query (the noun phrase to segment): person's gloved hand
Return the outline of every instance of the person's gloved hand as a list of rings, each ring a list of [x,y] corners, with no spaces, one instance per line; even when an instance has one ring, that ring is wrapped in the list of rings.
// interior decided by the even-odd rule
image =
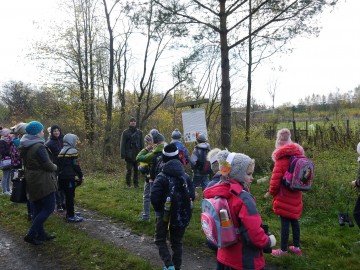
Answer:
[[[77,178],[75,182],[76,186],[80,186],[82,184],[83,180],[83,178],[79,178],[78,180]]]
[[[266,192],[264,196],[265,199],[269,198],[271,196],[269,192]]]
[[[270,243],[271,243],[270,247],[274,247],[276,244],[276,239],[274,235],[272,233],[270,236],[269,234]]]

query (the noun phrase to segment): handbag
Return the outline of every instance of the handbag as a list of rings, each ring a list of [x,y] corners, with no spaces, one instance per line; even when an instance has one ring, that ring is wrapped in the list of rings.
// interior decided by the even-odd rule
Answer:
[[[0,161],[0,169],[2,170],[6,169],[10,169],[11,165],[11,159],[4,159]]]
[[[20,177],[16,178],[11,180],[13,185],[12,186],[12,193],[10,197],[10,201],[17,203],[25,203],[29,200],[27,200],[26,189],[26,182],[24,177],[20,178]]]

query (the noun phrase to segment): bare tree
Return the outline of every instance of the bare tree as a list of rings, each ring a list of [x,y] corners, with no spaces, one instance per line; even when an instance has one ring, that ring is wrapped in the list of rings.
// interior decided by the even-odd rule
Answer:
[[[271,0],[255,1],[250,13],[247,6],[248,0],[233,0],[235,1],[223,0],[214,1],[208,0],[204,1],[196,0],[174,0],[168,1],[152,0],[163,9],[163,12],[176,17],[171,23],[185,25],[189,24],[198,25],[202,36],[214,42],[220,43],[221,53],[222,80],[221,91],[221,142],[224,147],[228,147],[231,142],[231,95],[229,51],[243,43],[251,36],[265,31],[271,27],[280,27],[279,22],[287,21],[289,31],[295,31],[299,33],[310,26],[306,24],[313,16],[322,11],[325,6],[330,5],[334,5],[337,1],[329,0],[299,1],[295,0],[291,1],[284,0],[274,1]],[[262,13],[262,19],[258,25],[253,25],[251,33],[243,31],[249,16]],[[218,35],[219,40],[215,40],[214,34]]]

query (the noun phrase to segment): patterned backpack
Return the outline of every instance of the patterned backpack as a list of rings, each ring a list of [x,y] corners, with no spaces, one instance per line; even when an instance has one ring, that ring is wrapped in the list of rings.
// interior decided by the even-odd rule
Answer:
[[[314,162],[303,155],[297,156],[291,156],[288,169],[282,179],[282,183],[288,188],[292,190],[301,191],[310,191],[314,176]]]

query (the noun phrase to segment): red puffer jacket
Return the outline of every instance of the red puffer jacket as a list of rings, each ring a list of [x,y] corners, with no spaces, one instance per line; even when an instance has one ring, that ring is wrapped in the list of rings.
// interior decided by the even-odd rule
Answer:
[[[206,189],[203,194],[205,198],[211,198],[217,196],[227,198],[232,218],[236,227],[238,226],[238,221],[240,221],[240,241],[233,245],[223,248],[218,249],[217,256],[217,260],[223,264],[237,270],[249,269],[259,270],[265,268],[265,262],[262,249],[270,247],[270,242],[269,238],[261,227],[262,220],[256,208],[255,200],[250,193],[245,190],[240,184],[234,180],[230,180],[231,184],[236,184],[236,189],[228,183],[220,183]],[[240,194],[237,197],[234,193]]]
[[[269,192],[273,197],[273,210],[275,214],[284,217],[292,219],[299,219],[302,213],[303,204],[302,199],[302,191],[293,191],[285,187],[281,182],[283,176],[288,169],[291,155],[303,155],[304,151],[302,147],[295,143],[291,143],[283,146],[274,150],[272,154],[272,158],[275,163],[270,182],[270,187]]]

